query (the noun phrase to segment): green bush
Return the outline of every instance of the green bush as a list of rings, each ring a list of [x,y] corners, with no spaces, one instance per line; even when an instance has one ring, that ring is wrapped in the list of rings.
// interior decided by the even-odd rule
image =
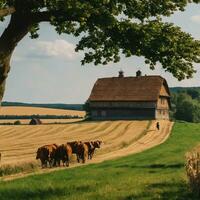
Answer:
[[[14,122],[14,125],[21,125],[21,122],[18,120]]]

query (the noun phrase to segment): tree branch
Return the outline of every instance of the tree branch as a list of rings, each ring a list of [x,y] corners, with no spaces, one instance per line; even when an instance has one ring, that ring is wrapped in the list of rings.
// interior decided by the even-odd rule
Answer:
[[[8,7],[10,8],[1,9],[0,12],[0,17],[2,17],[13,14],[16,10],[15,9],[14,7]]]
[[[67,21],[79,21],[80,15],[79,17],[78,13],[74,14],[75,12],[73,10],[66,11],[55,10],[53,11],[48,11],[38,12],[32,13],[32,18],[35,23],[38,23],[48,21],[46,22],[51,21],[52,16],[53,17],[57,18],[61,17],[65,19]]]

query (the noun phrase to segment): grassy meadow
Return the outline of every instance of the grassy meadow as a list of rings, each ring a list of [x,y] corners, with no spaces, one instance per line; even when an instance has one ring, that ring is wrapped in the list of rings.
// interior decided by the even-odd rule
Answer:
[[[90,200],[99,199],[112,200],[116,199],[123,200],[154,200],[158,199],[181,200],[194,200],[195,198],[191,193],[187,184],[187,179],[184,166],[185,162],[185,153],[199,143],[200,139],[200,124],[179,122],[174,125],[171,137],[163,144],[154,148],[141,153],[110,161],[106,161],[100,164],[93,164],[76,168],[68,169],[45,174],[37,175],[6,182],[0,182],[0,200],[44,199],[61,200],[67,199],[74,200]]]

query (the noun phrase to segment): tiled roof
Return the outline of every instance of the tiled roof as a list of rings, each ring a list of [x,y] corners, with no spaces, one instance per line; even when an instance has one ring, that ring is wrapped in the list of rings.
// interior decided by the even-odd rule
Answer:
[[[98,79],[95,84],[93,88],[90,96],[88,100],[91,101],[156,101],[158,98],[163,84],[166,89],[167,92],[166,97],[170,97],[170,94],[166,80],[160,76],[141,76],[137,77],[122,77],[102,78]]]

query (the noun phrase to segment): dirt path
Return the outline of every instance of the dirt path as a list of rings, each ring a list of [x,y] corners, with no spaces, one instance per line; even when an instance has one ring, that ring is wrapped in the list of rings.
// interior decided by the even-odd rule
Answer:
[[[104,143],[101,149],[97,151],[97,153],[92,161],[89,161],[85,164],[97,163],[104,162],[102,161],[113,159],[132,154],[141,152],[147,149],[151,148],[164,142],[170,135],[173,123],[165,120],[160,120],[160,130],[156,130],[156,121],[148,122],[150,121],[117,121],[111,122],[111,121],[75,124],[51,126],[33,126],[32,128],[25,126],[13,127],[7,127],[5,126],[1,127],[0,135],[1,139],[0,144],[2,155],[3,153],[2,165],[20,165],[20,163],[29,162],[35,162],[35,152],[38,146],[48,143],[63,143],[66,141],[77,140],[81,140],[85,141],[89,140],[100,139],[104,141]],[[54,168],[52,169],[46,169],[40,170],[34,173],[23,173],[2,177],[2,180],[6,181],[24,177],[25,176],[36,174],[52,172],[52,171],[65,169],[67,168]],[[81,165],[76,163],[71,165],[70,168],[79,166]]]

